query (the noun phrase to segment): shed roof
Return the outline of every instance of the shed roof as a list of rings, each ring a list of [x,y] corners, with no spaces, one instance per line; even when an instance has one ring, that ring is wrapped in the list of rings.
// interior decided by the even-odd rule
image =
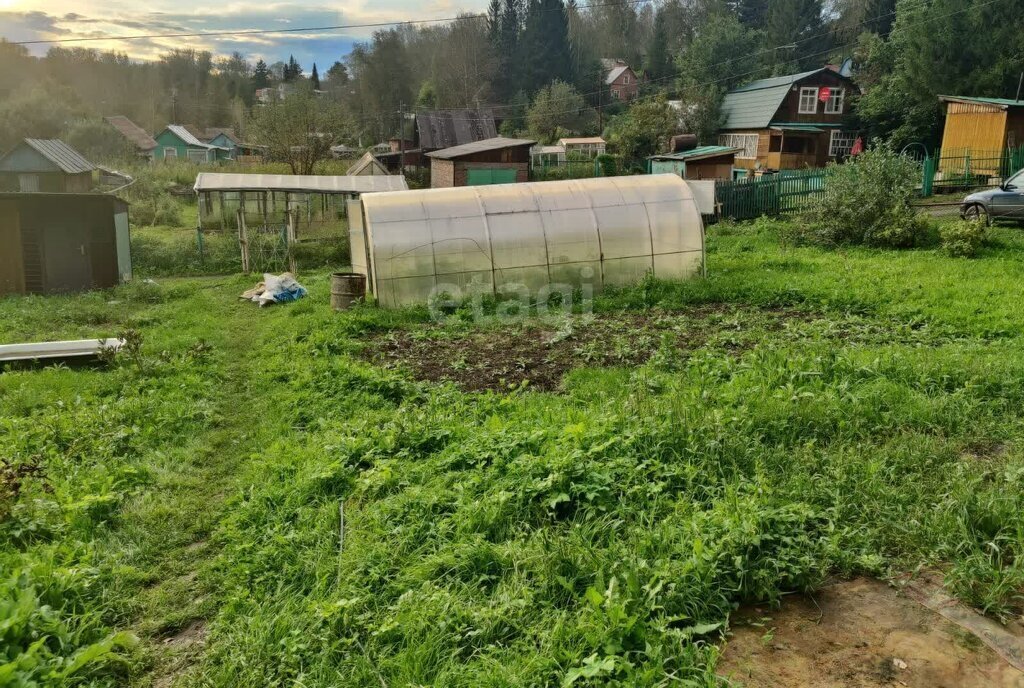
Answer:
[[[236,134],[233,128],[217,127],[208,127],[205,131],[204,139],[207,141],[211,141],[221,135],[223,135],[232,142],[237,145],[241,143],[240,139]]]
[[[210,149],[221,148],[199,140],[196,135],[185,126],[181,125],[169,124],[165,129],[176,136],[188,146]]]
[[[532,146],[538,142],[533,140],[508,138],[504,137],[496,137],[426,153],[428,157],[440,159],[453,159],[477,153],[516,147]]]
[[[372,153],[366,152],[357,162],[350,166],[346,172],[347,175],[360,175],[369,168],[373,170],[370,174],[380,174],[385,175],[389,172]]]
[[[95,165],[87,160],[77,151],[63,141],[56,139],[36,139],[26,138],[13,149],[0,158],[0,169],[7,171],[18,171],[10,162],[15,151],[23,147],[27,147],[63,172],[70,174],[88,173],[96,169]]]
[[[940,102],[953,102],[974,103],[990,105],[997,107],[1004,110],[1010,107],[1024,107],[1024,101],[1000,98],[974,97],[957,96],[939,95]]]
[[[712,145],[695,148],[687,151],[654,155],[649,157],[649,159],[656,160],[671,160],[690,161],[719,156],[734,154],[742,149],[735,147]]]
[[[154,138],[128,118],[122,115],[104,117],[105,121],[113,127],[132,144],[141,151],[150,151],[157,147],[157,143]]]
[[[558,141],[562,145],[600,144],[605,144],[606,142],[602,137],[598,136],[599,137],[585,137],[563,138]]]
[[[417,114],[416,119],[420,147],[424,149],[441,149],[496,137],[497,133],[493,112],[488,109],[475,110],[467,109],[463,110],[429,112]]]
[[[202,172],[197,175],[194,189],[197,193],[213,191],[287,191],[301,193],[321,193],[325,194],[378,192],[404,190],[408,188],[404,175],[325,176],[222,173]]]
[[[792,85],[797,82],[822,72],[836,73],[826,67],[795,74],[757,80],[728,92],[723,100],[721,111],[725,117],[724,129],[757,129],[767,127],[784,101]]]

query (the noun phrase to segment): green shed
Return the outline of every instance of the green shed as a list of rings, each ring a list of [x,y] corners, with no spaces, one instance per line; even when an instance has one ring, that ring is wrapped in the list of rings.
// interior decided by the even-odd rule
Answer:
[[[208,143],[202,141],[185,126],[172,124],[167,126],[162,132],[155,137],[158,145],[154,152],[154,160],[163,160],[179,158],[199,163],[211,163],[230,158],[230,149]]]
[[[697,147],[690,150],[649,156],[649,172],[653,174],[671,173],[690,180],[709,179],[719,179],[728,180],[732,179],[736,153],[742,149],[731,147],[713,145]]]

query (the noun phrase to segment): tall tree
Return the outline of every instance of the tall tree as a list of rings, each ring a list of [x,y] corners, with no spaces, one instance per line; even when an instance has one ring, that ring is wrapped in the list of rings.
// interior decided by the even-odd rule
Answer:
[[[254,109],[247,126],[247,135],[255,143],[266,146],[270,157],[287,161],[293,174],[313,174],[317,162],[327,158],[334,138],[342,135],[343,120],[337,108],[328,101],[314,96],[311,86],[304,84],[284,98]]]
[[[317,67],[315,61],[312,66],[310,81],[312,88],[316,91],[321,91],[321,85]]]
[[[787,74],[821,66],[826,61],[829,47],[828,32],[823,30],[823,0],[773,0],[768,13],[765,38],[768,51],[765,55],[766,61],[774,62],[773,69],[776,74]]]
[[[527,113],[527,122],[531,134],[546,143],[551,143],[564,135],[593,133],[596,119],[595,114],[586,104],[582,96],[570,85],[561,81],[555,81],[539,90]]]
[[[568,22],[565,7],[562,0],[530,0],[528,7],[520,48],[522,69],[521,78],[521,86],[530,92],[536,91],[542,87],[557,80],[568,83],[572,80],[572,66]]]
[[[262,58],[256,62],[252,77],[252,83],[253,89],[260,89],[270,87],[270,70],[266,62]]]

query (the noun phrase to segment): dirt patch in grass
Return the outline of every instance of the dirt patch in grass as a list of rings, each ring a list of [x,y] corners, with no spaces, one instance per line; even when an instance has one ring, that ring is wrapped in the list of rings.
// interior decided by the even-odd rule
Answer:
[[[737,685],[752,688],[821,688],[839,686],[854,688],[896,687],[925,688],[967,688],[1024,687],[1024,673],[1010,665],[974,635],[884,583],[863,578],[828,586],[811,597],[788,598],[779,611],[766,608],[746,608],[733,617],[731,631],[717,673]]]
[[[678,312],[609,313],[551,319],[530,319],[482,326],[442,324],[389,332],[369,342],[362,354],[367,360],[390,367],[408,368],[418,380],[452,381],[465,391],[506,390],[526,384],[533,389],[549,391],[559,388],[565,372],[578,367],[640,366],[659,351],[681,356],[712,342],[729,351],[739,352],[753,347],[765,331],[780,330],[791,320],[809,320],[815,316],[803,311],[776,309],[744,309],[713,304]]]

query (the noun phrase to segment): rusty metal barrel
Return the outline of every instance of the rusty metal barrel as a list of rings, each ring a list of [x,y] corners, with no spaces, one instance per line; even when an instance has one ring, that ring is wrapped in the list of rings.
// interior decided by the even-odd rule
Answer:
[[[366,276],[356,273],[333,273],[331,279],[331,308],[336,311],[345,310],[365,297],[366,289]]]

